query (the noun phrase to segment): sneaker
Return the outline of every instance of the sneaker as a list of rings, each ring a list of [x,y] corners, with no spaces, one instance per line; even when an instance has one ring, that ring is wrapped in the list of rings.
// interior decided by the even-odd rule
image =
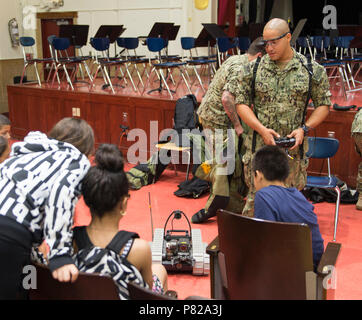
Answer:
[[[195,224],[202,223],[206,221],[210,218],[216,215],[212,215],[205,211],[205,209],[202,209],[200,210],[192,216],[191,221],[191,222]]]

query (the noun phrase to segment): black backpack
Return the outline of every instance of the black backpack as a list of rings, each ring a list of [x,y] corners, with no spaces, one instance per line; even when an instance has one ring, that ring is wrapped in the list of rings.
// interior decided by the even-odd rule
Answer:
[[[177,136],[172,137],[172,141],[178,146],[187,146],[189,139],[182,139],[182,133],[183,129],[191,130],[199,127],[200,125],[196,112],[198,105],[195,95],[190,94],[184,96],[176,101],[174,117],[174,127],[173,129],[177,132]]]

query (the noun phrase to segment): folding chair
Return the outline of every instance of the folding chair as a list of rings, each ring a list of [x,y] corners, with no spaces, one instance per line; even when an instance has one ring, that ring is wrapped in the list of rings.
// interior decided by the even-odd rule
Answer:
[[[162,143],[156,144],[156,148],[159,150],[163,150],[170,151],[171,153],[171,157],[173,152],[185,152],[187,155],[187,164],[186,179],[187,181],[189,177],[189,173],[191,158],[191,148],[186,146],[178,146],[173,142],[169,142],[165,143]],[[174,167],[175,175],[177,175],[176,163],[172,162]]]
[[[211,298],[219,299],[240,300],[317,300],[326,299],[327,291],[326,280],[333,278],[333,272],[338,256],[341,244],[332,242],[328,244],[316,270],[313,270],[313,261],[311,237],[311,231],[306,224],[278,222],[269,221],[247,217],[224,210],[217,210],[218,236],[209,244],[207,251],[210,255],[211,271],[210,275],[211,281]]]
[[[37,67],[37,63],[42,63],[52,61],[51,59],[35,59],[34,56],[34,51],[33,46],[35,45],[35,41],[34,38],[30,37],[20,37],[20,43],[22,47],[24,62],[24,66],[20,82],[21,85],[23,82],[24,77],[26,69],[29,65],[34,65],[35,73],[36,73],[37,81],[40,87],[41,87],[41,82],[39,74]]]
[[[163,62],[161,55],[161,51],[166,47],[166,41],[162,38],[147,38],[146,42],[149,52],[158,52],[158,63],[152,62],[151,61],[152,67],[151,73],[143,92],[144,93],[149,84],[152,83],[154,77],[151,76],[153,72],[157,75],[160,80],[160,86],[156,89],[151,90],[147,92],[149,94],[154,91],[159,91],[157,92],[162,93],[162,83],[164,84],[172,100],[173,98],[172,92],[167,83],[168,78],[170,78],[175,86],[175,90],[171,90],[175,93],[182,79],[185,84],[187,88],[189,93],[192,94],[190,87],[185,77],[183,68],[184,68],[187,62]],[[179,71],[180,75],[180,80],[176,83],[173,79],[171,70],[175,70],[175,69]],[[166,70],[166,75],[164,75],[163,70]]]
[[[334,229],[333,237],[333,241],[336,241],[336,236],[338,221],[341,192],[337,184],[337,178],[331,174],[330,158],[334,156],[338,150],[339,146],[339,141],[333,138],[313,137],[308,137],[308,141],[309,147],[306,156],[310,158],[323,159],[327,159],[328,176],[314,176],[308,175],[307,180],[306,187],[312,187],[328,189],[333,189],[337,192],[337,197],[335,206]]]

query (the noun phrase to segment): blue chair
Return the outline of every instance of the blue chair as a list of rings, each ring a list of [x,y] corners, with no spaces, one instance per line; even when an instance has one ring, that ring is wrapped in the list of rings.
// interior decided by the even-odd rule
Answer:
[[[95,65],[97,65],[97,68],[95,72],[90,86],[90,91],[94,87],[94,83],[100,69],[102,74],[104,81],[102,88],[103,89],[110,87],[113,94],[115,93],[114,86],[111,80],[110,75],[107,68],[116,67],[126,64],[128,61],[124,59],[110,59],[108,55],[108,51],[110,46],[110,42],[109,38],[91,38],[90,43],[92,47],[95,51],[94,55],[95,59]],[[137,90],[133,82],[133,87],[136,92]],[[118,75],[116,71],[116,77],[118,80]],[[99,57],[97,53],[102,54]],[[122,79],[125,80],[124,76]]]
[[[55,51],[55,61],[56,65],[55,70],[52,81],[52,85],[53,85],[56,75],[58,75],[59,69],[62,67],[68,83],[72,90],[74,90],[73,82],[75,77],[79,70],[79,67],[83,60],[81,58],[73,57],[69,57],[67,51],[70,46],[70,40],[67,38],[61,38],[55,37],[52,41],[52,45]],[[72,67],[72,72],[70,76],[68,71],[68,67]]]
[[[216,39],[217,50],[218,56],[218,60],[219,66],[227,59],[227,55],[228,51],[235,48],[237,44],[234,40],[232,41],[227,37],[221,37]]]
[[[297,43],[299,47],[299,53],[302,53],[301,50],[303,49],[303,54],[306,55],[307,55],[307,49],[308,49],[310,56],[313,57],[311,46],[312,45],[308,39],[307,37],[298,37],[297,39]]]
[[[47,39],[49,45],[49,49],[51,57],[51,63],[52,61],[46,82],[50,82],[49,81],[51,77],[51,74],[54,68],[54,72],[56,68],[55,54],[55,50],[52,43],[55,38],[57,38],[57,36],[55,35],[49,35]],[[60,84],[60,82],[59,75],[56,73],[58,84]]]
[[[35,41],[33,37],[20,37],[20,43],[22,47],[24,62],[24,66],[20,82],[21,85],[23,82],[24,77],[26,69],[29,65],[34,65],[34,67],[37,79],[39,86],[41,86],[41,82],[39,74],[37,67],[37,64],[40,63],[46,62],[47,63],[52,61],[52,59],[38,59],[34,58],[34,49]]]
[[[313,137],[308,137],[308,141],[309,147],[306,156],[310,158],[323,159],[327,159],[328,175],[326,176],[312,176],[308,175],[307,180],[306,187],[312,187],[330,189],[334,189],[337,194],[337,198],[335,207],[334,230],[333,237],[333,241],[336,241],[336,236],[338,221],[339,211],[341,192],[337,184],[337,178],[331,174],[330,158],[334,156],[338,150],[339,146],[339,141],[333,138]]]
[[[182,37],[181,40],[181,45],[183,50],[187,50],[189,53],[189,55],[186,59],[187,65],[192,67],[200,85],[204,93],[206,92],[201,78],[203,71],[204,73],[207,69],[209,70],[208,74],[210,79],[212,71],[216,72],[214,64],[218,61],[215,59],[209,59],[206,57],[201,57],[193,56],[192,52],[192,48],[196,50],[195,45],[195,38],[193,37]],[[200,74],[197,70],[197,66],[201,66]],[[190,87],[192,88],[193,85],[195,81],[195,79],[191,82]]]
[[[166,48],[166,41],[162,38],[147,38],[146,41],[147,47],[149,51],[158,54],[158,62],[151,62],[152,66],[151,73],[143,92],[144,92],[149,84],[152,83],[152,74],[156,74],[160,80],[160,84],[157,89],[153,89],[147,92],[149,94],[152,92],[157,91],[162,94],[162,82],[167,90],[172,100],[173,98],[172,92],[176,92],[182,78],[190,94],[192,94],[190,87],[185,77],[184,69],[187,62],[170,62],[168,61],[164,62],[162,58],[161,51]],[[180,73],[180,78],[177,84],[174,82],[172,75],[172,70],[177,69]],[[168,78],[170,78],[175,86],[175,91],[170,89],[167,83]],[[167,71],[166,72],[166,76],[164,75],[163,70]]]
[[[145,72],[146,72],[148,78],[149,74],[148,76],[147,67],[148,60],[149,59],[144,56],[137,55],[136,50],[138,48],[139,44],[139,39],[135,37],[127,37],[122,39],[124,48],[125,48],[126,54],[126,58],[133,67],[132,73],[131,71],[130,74],[131,76],[133,72],[135,69],[140,82],[144,88],[144,84],[142,79]],[[141,76],[138,66],[140,63],[143,67],[143,71]],[[131,55],[129,51],[133,50],[134,55]],[[130,80],[133,81],[133,79]]]
[[[251,42],[251,41],[249,37],[239,37],[238,40],[238,48],[240,52],[245,53],[246,53],[250,46]]]

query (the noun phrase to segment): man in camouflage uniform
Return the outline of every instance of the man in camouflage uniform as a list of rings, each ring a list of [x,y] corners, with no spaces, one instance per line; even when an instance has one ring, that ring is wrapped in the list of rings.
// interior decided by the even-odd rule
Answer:
[[[362,109],[360,109],[356,114],[352,123],[351,130],[351,136],[353,137],[355,144],[355,148],[360,157],[362,156]],[[357,210],[362,210],[362,161],[360,161],[358,168],[358,172],[356,184],[356,188],[359,193],[359,196],[358,201],[356,205]]]
[[[251,162],[254,152],[264,145],[275,145],[274,138],[282,137],[295,138],[297,143],[289,149],[290,159],[289,158],[290,174],[286,182],[287,187],[295,187],[300,190],[306,185],[306,171],[308,162],[303,153],[308,149],[306,135],[309,129],[314,128],[320,124],[328,115],[331,103],[330,99],[329,82],[324,68],[314,61],[312,63],[313,72],[311,86],[311,97],[316,108],[304,124],[304,111],[309,89],[309,76],[307,68],[307,59],[302,55],[296,52],[290,45],[291,36],[287,22],[281,19],[272,19],[266,25],[263,31],[263,37],[267,54],[261,60],[256,73],[254,93],[252,93],[253,63],[245,66],[240,77],[239,73],[231,77],[230,87],[226,86],[227,91],[237,87],[234,82],[239,82],[239,96],[236,91],[236,106],[238,114],[245,123],[251,128],[248,133],[245,142],[246,151],[243,157],[245,178],[249,191],[242,215],[253,216],[255,191],[251,169]],[[254,131],[256,132],[254,149],[253,139]],[[253,103],[253,111],[250,107]],[[299,148],[302,143],[303,149]]]
[[[206,140],[206,154],[210,155],[203,164],[196,170],[196,176],[211,183],[211,189],[209,198],[204,208],[197,212],[191,219],[193,223],[201,223],[205,221],[216,214],[216,210],[220,208],[242,213],[244,203],[243,199],[247,191],[243,176],[243,170],[241,158],[242,147],[242,140],[247,126],[241,124],[235,109],[235,102],[233,96],[224,91],[224,86],[228,81],[228,77],[232,72],[238,72],[242,66],[255,59],[262,54],[263,50],[260,37],[251,44],[247,54],[239,56],[240,55],[230,57],[224,62],[216,73],[210,86],[198,109],[199,120],[203,127]],[[229,159],[220,160],[220,155],[225,155],[227,148],[234,151]],[[236,166],[227,167],[231,160]],[[217,137],[218,132],[223,136]],[[228,128],[230,133],[228,138]],[[236,92],[237,88],[233,91]]]

